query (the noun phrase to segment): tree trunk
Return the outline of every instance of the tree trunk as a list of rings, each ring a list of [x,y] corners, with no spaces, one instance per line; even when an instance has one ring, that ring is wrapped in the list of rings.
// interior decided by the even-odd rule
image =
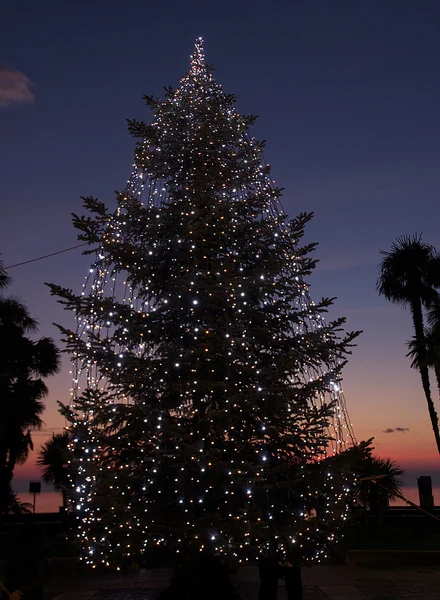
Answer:
[[[426,342],[424,332],[424,326],[422,308],[420,298],[415,298],[411,303],[411,309],[415,331],[416,347],[418,357],[419,369],[423,387],[428,406],[429,413],[438,451],[440,455],[440,433],[439,429],[438,416],[433,403],[431,393],[429,376],[429,372],[426,359]]]
[[[437,382],[437,386],[439,393],[439,399],[440,397],[440,360],[436,358],[434,364],[434,369]]]

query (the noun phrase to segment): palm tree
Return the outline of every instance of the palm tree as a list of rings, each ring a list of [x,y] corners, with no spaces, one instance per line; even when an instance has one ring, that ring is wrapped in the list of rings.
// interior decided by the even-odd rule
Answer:
[[[342,476],[342,481],[353,479],[355,483],[353,490],[353,505],[362,509],[365,521],[368,521],[368,516],[370,515],[381,521],[390,501],[401,495],[402,480],[400,479],[404,472],[395,462],[390,459],[377,457],[373,454],[374,448],[372,446],[373,438],[357,443],[357,444],[338,454],[325,459],[322,464],[325,468],[329,468],[334,474],[336,479]]]
[[[71,486],[71,453],[68,446],[70,439],[68,432],[58,434],[53,434],[51,438],[42,446],[37,460],[37,464],[42,470],[42,476],[45,482],[53,485],[57,491],[62,492],[63,504],[63,509],[66,510],[68,501],[68,491]]]
[[[7,274],[2,261],[0,261],[0,289],[2,289],[8,286],[10,282],[10,278]]]
[[[11,482],[15,465],[25,462],[32,447],[31,431],[36,428],[40,428],[42,424],[41,415],[44,409],[43,398],[48,394],[48,388],[42,379],[59,371],[59,352],[50,338],[42,338],[36,341],[27,336],[36,332],[38,324],[30,315],[25,305],[18,298],[0,297],[0,408],[2,416],[0,423],[0,515],[8,512],[9,499],[11,498]],[[0,287],[7,285],[8,281],[2,265],[0,265]]]
[[[439,394],[440,396],[440,299],[433,306],[429,312],[428,319],[429,329],[427,335],[427,343],[429,366],[433,367],[436,377]]]
[[[424,308],[429,309],[438,301],[439,295],[436,289],[440,284],[440,258],[435,248],[431,245],[422,242],[420,235],[398,237],[392,245],[390,251],[381,251],[384,258],[380,266],[380,275],[377,282],[377,289],[379,293],[392,302],[410,307],[415,334],[414,339],[414,350],[417,356],[417,366],[420,374],[438,450],[440,454],[440,437],[438,417],[432,400],[427,359],[427,352],[423,312]]]
[[[367,511],[381,523],[385,512],[388,507],[390,501],[401,495],[403,482],[400,478],[405,472],[400,468],[395,461],[370,455],[359,465],[357,472],[358,479],[357,490],[357,500],[362,507],[365,515],[367,515]]]
[[[428,328],[425,331],[426,350],[425,359],[425,365],[429,368],[433,368],[436,377],[437,385],[440,395],[440,329]],[[421,359],[418,354],[416,342],[414,338],[408,343],[409,353],[406,355],[412,359],[411,367],[420,371]]]
[[[9,497],[8,502],[9,513],[16,514],[32,514],[33,510],[33,506],[32,504],[20,501],[18,496],[11,488]]]

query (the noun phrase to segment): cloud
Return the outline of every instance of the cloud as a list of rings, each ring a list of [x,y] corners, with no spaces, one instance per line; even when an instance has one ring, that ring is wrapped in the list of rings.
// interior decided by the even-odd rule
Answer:
[[[34,100],[34,95],[31,90],[32,83],[26,75],[14,69],[4,67],[0,67],[0,108],[5,108],[12,105],[28,103],[32,103]]]
[[[397,427],[393,428],[388,428],[382,432],[384,433],[388,433],[401,432],[399,433],[409,432],[410,430],[409,428]]]

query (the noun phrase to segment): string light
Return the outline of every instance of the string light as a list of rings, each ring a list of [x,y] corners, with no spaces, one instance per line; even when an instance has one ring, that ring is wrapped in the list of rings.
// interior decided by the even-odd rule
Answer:
[[[326,324],[323,315],[329,303],[311,301],[305,279],[313,265],[299,243],[308,215],[288,222],[260,145],[247,131],[253,119],[240,116],[233,107],[234,98],[224,93],[206,65],[201,38],[196,43],[189,70],[176,91],[169,90],[164,101],[146,98],[156,115],[151,126],[131,124],[139,139],[132,174],[113,214],[92,198],[85,205],[97,215],[93,225],[80,219],[75,222],[91,243],[99,238],[99,250],[79,296],[58,287],[52,289],[77,316],[77,332],[63,331],[74,359],[71,416],[76,473],[75,506],[80,518],[78,537],[86,563],[120,567],[146,550],[163,546],[179,553],[189,546],[198,551],[212,550],[244,562],[267,550],[274,541],[285,554],[295,545],[306,560],[322,560],[348,507],[349,485],[320,470],[320,460],[345,448],[353,438],[340,385],[340,371],[351,337],[339,337],[340,321]]]

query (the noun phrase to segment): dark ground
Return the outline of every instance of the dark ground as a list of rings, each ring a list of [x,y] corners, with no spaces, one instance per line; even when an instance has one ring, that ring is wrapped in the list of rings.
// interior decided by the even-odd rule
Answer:
[[[440,600],[440,567],[377,568],[337,566],[317,566],[303,569],[304,600]],[[134,575],[101,574],[58,576],[54,573],[45,591],[44,600],[52,600],[56,597],[60,600],[154,600],[166,586],[172,572],[167,569],[152,569],[147,572]],[[257,569],[253,567],[242,567],[232,579],[243,600],[257,600],[259,584]],[[286,600],[283,582],[280,582],[278,600]]]

